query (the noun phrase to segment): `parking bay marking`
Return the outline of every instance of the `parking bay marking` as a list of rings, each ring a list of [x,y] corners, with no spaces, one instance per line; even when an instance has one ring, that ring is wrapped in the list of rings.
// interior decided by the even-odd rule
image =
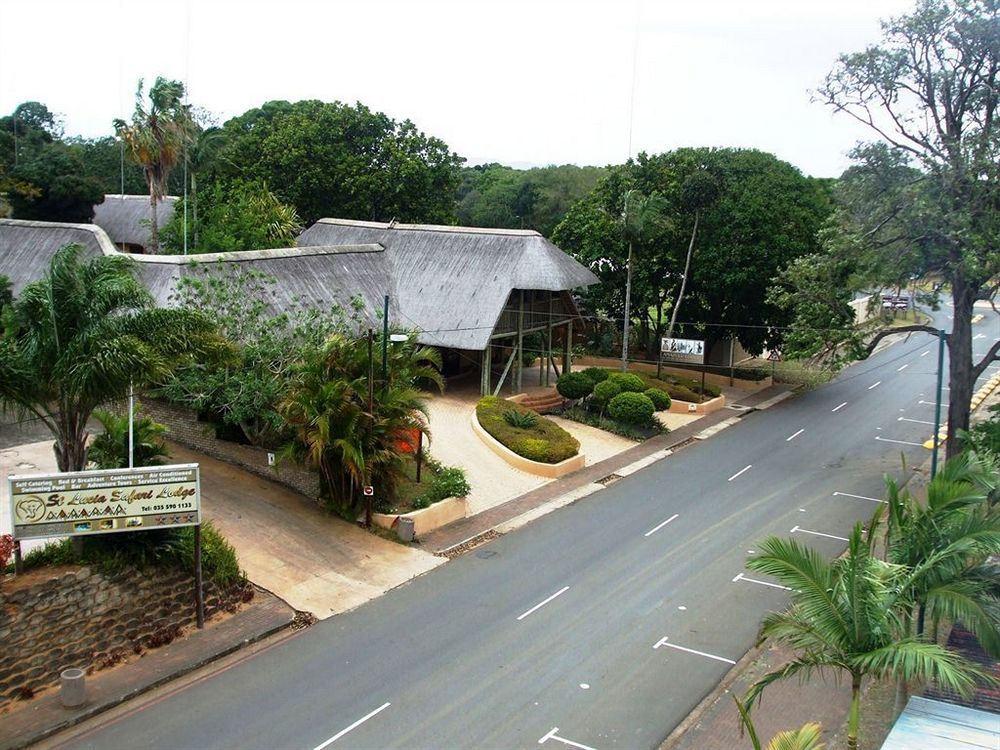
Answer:
[[[744,581],[765,586],[791,591],[791,588],[778,584],[759,580],[747,577],[742,572],[732,579],[732,582]]]
[[[913,446],[919,447],[923,447],[923,443],[917,443],[908,441],[904,441],[892,439],[883,438],[877,435],[875,438],[876,441],[887,442],[897,444]]]
[[[886,501],[881,499],[864,496],[848,493],[836,491],[831,494],[834,496],[843,496],[860,499],[872,501],[872,502],[885,503]]]
[[[737,664],[734,660],[700,651],[674,644],[668,642],[668,638],[664,637],[654,645],[653,650],[659,649],[662,646],[697,655],[733,665]]]
[[[564,593],[571,587],[566,586],[541,602],[520,615],[516,619],[520,621]]]
[[[829,538],[841,541],[848,542],[849,539],[842,537],[821,532],[813,531],[796,526],[791,529],[789,533],[795,533],[799,532],[822,537]]]
[[[644,537],[648,537],[655,533],[663,527],[670,523],[678,517],[678,514],[674,514],[669,518],[653,528],[644,534]]]
[[[915,423],[934,426],[934,422],[925,420],[921,420],[903,417],[898,417],[896,421],[902,421]]]
[[[390,706],[392,703],[386,702],[381,706],[339,732],[332,737],[316,747],[314,750],[322,750],[379,713]]]
[[[548,733],[538,740],[538,744],[544,744],[547,740],[551,739],[569,746],[577,748],[581,750],[595,750],[595,749],[585,745],[557,736],[558,727],[553,727]]]

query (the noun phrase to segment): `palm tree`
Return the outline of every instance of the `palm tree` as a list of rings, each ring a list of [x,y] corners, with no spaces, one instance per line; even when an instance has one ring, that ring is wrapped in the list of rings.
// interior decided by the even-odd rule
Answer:
[[[88,458],[98,469],[116,469],[128,467],[129,413],[117,413],[96,408],[92,415],[101,425],[103,432],[95,437],[89,447]],[[161,465],[167,462],[169,455],[164,438],[169,428],[146,415],[138,415],[142,405],[136,402],[134,411],[133,434],[133,463],[135,467]]]
[[[54,254],[45,278],[26,286],[9,309],[7,328],[0,336],[0,408],[34,416],[49,428],[55,438],[54,448],[60,472],[85,470],[87,462],[87,420],[99,404],[124,398],[131,383],[138,388],[162,382],[184,361],[223,350],[212,321],[199,312],[155,308],[151,297],[133,276],[133,261],[125,256],[102,256],[84,261],[82,245],[67,245]]]
[[[143,168],[150,194],[151,252],[155,254],[159,251],[157,205],[167,193],[169,176],[182,157],[193,128],[193,124],[188,107],[183,103],[184,85],[180,82],[158,77],[149,91],[149,106],[147,110],[143,92],[143,80],[139,81],[131,124],[117,118],[113,123],[116,133],[124,142],[131,160]]]
[[[773,737],[766,747],[766,750],[821,750],[826,745],[820,741],[822,730],[821,724],[815,722],[808,722],[797,730],[789,730],[780,732]],[[748,735],[755,750],[761,750],[761,744],[747,706],[734,695],[733,699],[739,712],[741,723]]]
[[[829,563],[819,553],[793,541],[771,537],[760,546],[761,553],[747,562],[748,569],[770,575],[791,589],[791,607],[785,612],[768,614],[761,625],[760,642],[770,637],[793,647],[799,654],[783,667],[767,674],[751,686],[746,698],[748,706],[759,700],[765,688],[776,680],[794,676],[808,678],[813,672],[834,671],[848,674],[851,686],[851,705],[849,713],[847,747],[857,748],[862,683],[868,678],[930,679],[955,692],[967,694],[974,690],[976,678],[984,676],[977,668],[939,645],[903,635],[905,615],[912,603],[908,597],[912,582],[921,572],[883,561],[876,557],[860,523],[852,531],[846,555]]]

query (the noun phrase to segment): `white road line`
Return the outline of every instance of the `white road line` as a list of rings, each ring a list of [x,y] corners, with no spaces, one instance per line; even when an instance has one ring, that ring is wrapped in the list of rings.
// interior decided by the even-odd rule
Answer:
[[[648,537],[677,518],[679,514],[675,514],[669,518],[650,530],[644,534],[644,537]]]
[[[867,388],[867,390],[871,390],[875,388],[881,384],[881,381],[876,381],[876,382]]]
[[[792,588],[774,583],[759,580],[747,577],[742,572],[732,579],[732,582],[744,581],[752,583],[766,586],[790,591]]]
[[[935,424],[931,421],[912,419],[913,418],[899,417],[896,421],[902,421],[915,423],[933,426]]]
[[[700,651],[669,643],[667,637],[664,637],[653,646],[654,651],[662,646],[666,646],[677,650],[701,656],[733,665],[737,662],[727,658],[714,655]]]
[[[557,597],[564,593],[571,587],[565,586],[560,590],[525,612],[516,618],[519,621],[525,618]]]
[[[986,336],[985,335],[980,333],[973,337],[973,340],[976,340],[986,338]]]
[[[840,410],[842,408],[847,405],[848,402],[844,402],[839,405],[830,411],[835,412],[836,412]]]
[[[897,372],[900,372],[908,368],[909,364],[905,364],[898,368],[897,367]]]
[[[362,724],[382,711],[392,704],[387,702],[381,706],[336,734],[332,737],[316,747],[314,750],[322,750]]]
[[[860,499],[872,501],[872,502],[885,503],[886,501],[881,499],[858,495],[854,494],[836,491],[832,492],[833,496],[843,496]]]
[[[879,437],[881,436],[876,436],[875,439],[876,441],[887,442],[897,444],[913,446],[921,447],[924,445],[921,443],[917,443],[913,442],[890,439]]]
[[[920,400],[919,399],[918,404],[936,406],[936,402]],[[941,404],[942,409],[947,409],[949,405],[945,403]]]
[[[730,477],[729,477],[727,481],[732,481],[739,476],[750,469],[753,465],[748,465],[742,469]]]
[[[920,354],[920,357],[923,357],[928,355],[929,353],[930,355],[930,350],[926,350]]]
[[[799,532],[817,536],[824,537],[846,542],[850,540],[849,539],[842,537],[821,532],[818,532],[805,529],[795,525],[790,531],[790,533],[794,533]]]
[[[786,442],[788,442],[794,439],[805,431],[805,429],[804,428],[799,430],[792,435],[787,438],[786,437]]]
[[[553,729],[539,740],[538,739],[538,744],[544,744],[547,740],[552,739],[563,744],[583,750],[595,750],[594,748],[563,738],[557,736],[558,727],[553,727]]]

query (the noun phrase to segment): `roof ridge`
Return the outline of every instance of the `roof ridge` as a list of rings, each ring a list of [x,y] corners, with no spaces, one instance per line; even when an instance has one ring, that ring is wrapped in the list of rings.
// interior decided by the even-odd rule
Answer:
[[[320,218],[316,223],[330,224],[344,226],[353,226],[390,230],[403,230],[448,233],[480,234],[508,236],[533,237],[543,237],[538,231],[529,229],[517,229],[470,227],[451,225],[408,224],[396,222],[378,222],[332,218]]]

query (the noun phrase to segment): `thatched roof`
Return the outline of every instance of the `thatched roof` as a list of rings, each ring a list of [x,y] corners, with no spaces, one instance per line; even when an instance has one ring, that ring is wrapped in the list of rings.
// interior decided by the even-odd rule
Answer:
[[[148,224],[151,214],[150,196],[146,195],[126,195],[114,194],[105,196],[104,202],[95,206],[93,223],[102,228],[115,245],[123,243],[147,248],[150,244],[150,229]],[[175,204],[178,199],[172,196],[166,196],[159,202],[157,212],[158,225],[162,227],[172,218]]]
[[[349,310],[352,300],[359,297],[364,304],[363,314],[371,325],[378,325],[384,294],[390,296],[390,321],[416,330],[422,343],[471,350],[483,350],[513,289],[563,291],[597,282],[593,274],[535,232],[410,226],[324,220],[303,233],[297,248],[183,256],[134,255],[140,278],[160,305],[170,306],[178,277],[237,266],[276,276],[272,304],[277,311],[297,304],[327,307],[335,303]],[[54,251],[71,241],[83,244],[88,255],[117,253],[107,234],[98,226],[0,220],[0,273],[11,277],[16,294],[27,282],[43,277]]]
[[[398,305],[403,316],[402,325],[422,331],[427,342],[462,349],[483,350],[509,296],[514,289],[555,291],[568,290],[597,283],[599,279],[587,269],[535,231],[395,224],[329,219],[322,219],[304,232],[298,239],[299,246],[377,243],[383,247],[391,263]]]

